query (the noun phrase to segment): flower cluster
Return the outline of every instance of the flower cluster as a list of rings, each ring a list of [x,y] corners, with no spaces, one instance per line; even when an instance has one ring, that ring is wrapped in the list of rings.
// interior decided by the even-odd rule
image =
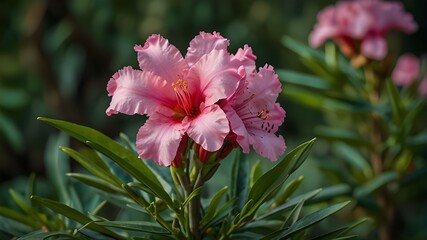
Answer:
[[[312,47],[318,47],[324,43],[327,39],[332,39],[340,46],[341,50],[346,56],[351,57],[361,55],[369,59],[378,60],[382,60],[387,54],[387,49],[386,34],[391,30],[399,30],[408,33],[413,32],[417,30],[417,25],[410,14],[405,12],[401,4],[396,2],[384,2],[380,0],[353,0],[349,1],[343,1],[334,6],[328,7],[319,13],[317,19],[318,20],[313,32],[309,35],[309,42]]]
[[[399,86],[408,87],[414,84],[419,84],[418,91],[421,96],[427,97],[427,73],[424,77],[420,82],[416,82],[421,76],[420,65],[420,61],[415,55],[411,54],[404,54],[399,57],[395,66],[392,73],[392,79],[395,85]]]
[[[196,154],[206,155],[206,152],[222,152],[222,157],[229,151],[230,147],[240,146],[246,154],[251,146],[261,155],[275,161],[286,149],[283,137],[274,135],[285,119],[285,111],[275,102],[281,90],[281,85],[272,67],[267,65],[256,71],[255,62],[256,57],[248,46],[238,50],[236,54],[230,54],[227,49],[229,41],[216,32],[212,33],[202,32],[190,42],[185,59],[177,48],[160,35],[153,35],[148,38],[143,46],[135,45],[140,70],[135,70],[130,67],[125,67],[112,76],[107,86],[108,95],[112,97],[110,105],[106,111],[107,115],[122,113],[130,115],[136,114],[147,115],[149,120],[138,131],[136,145],[140,159],[153,159],[158,164],[163,166],[180,165],[180,153],[191,139],[198,150]]]

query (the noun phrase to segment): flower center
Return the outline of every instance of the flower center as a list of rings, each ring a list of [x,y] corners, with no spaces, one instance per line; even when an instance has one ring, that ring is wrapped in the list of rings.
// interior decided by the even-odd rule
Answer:
[[[178,105],[176,109],[177,114],[176,117],[178,118],[182,118],[185,116],[193,117],[197,115],[199,112],[198,108],[193,107],[193,104],[191,95],[188,91],[187,86],[188,88],[188,82],[184,80],[180,79],[179,79],[171,84],[175,93],[177,100]]]

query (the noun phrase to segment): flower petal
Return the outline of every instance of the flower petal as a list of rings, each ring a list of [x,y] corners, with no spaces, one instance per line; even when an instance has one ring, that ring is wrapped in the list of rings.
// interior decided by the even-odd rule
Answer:
[[[254,131],[252,136],[253,142],[252,144],[255,151],[262,156],[267,158],[273,161],[276,161],[281,154],[283,154],[286,149],[286,145],[284,140],[282,136],[277,136],[273,134],[269,134],[265,132],[260,130],[255,130],[257,131]]]
[[[395,84],[401,86],[408,86],[410,85],[419,77],[420,73],[420,64],[419,60],[415,55],[411,54],[405,54],[401,56],[400,56],[392,73],[392,79]]]
[[[201,145],[204,149],[211,152],[219,150],[222,146],[225,138],[230,131],[229,127],[229,123],[227,119],[226,115],[221,108],[217,105],[212,105],[200,110],[202,112],[195,118],[190,120],[190,126],[187,131],[187,133],[196,143]]]
[[[248,76],[252,74],[256,69],[256,65],[255,63],[256,57],[253,53],[251,47],[247,46],[249,45],[244,45],[244,48],[239,48],[236,54],[231,56],[232,60],[235,59],[239,60],[243,65],[245,68],[246,72],[246,76]]]
[[[193,95],[200,95],[204,100],[206,107],[215,103],[219,100],[226,98],[235,92],[240,81],[245,75],[245,70],[239,61],[231,61],[228,52],[221,50],[213,50],[208,54],[204,55],[197,63],[190,68],[187,78],[189,85],[193,92]]]
[[[361,46],[361,50],[363,54],[364,55],[369,58],[377,60],[383,60],[387,53],[387,43],[383,36],[377,35],[371,35],[363,39]]]
[[[246,88],[242,89],[244,91],[237,97],[235,105],[236,104],[241,106],[245,104],[247,108],[251,108],[255,112],[273,107],[278,95],[281,91],[281,84],[278,79],[277,75],[276,75],[272,66],[266,65],[262,68],[260,68],[258,73],[248,80]]]
[[[186,129],[186,125],[184,125],[180,122],[164,116],[160,114],[153,114],[139,130],[137,136],[136,147],[140,158],[145,159],[151,159],[161,166],[169,166],[175,157],[181,140]]]
[[[230,124],[231,131],[235,133],[237,137],[236,138],[237,143],[239,144],[242,149],[244,153],[248,154],[250,150],[250,137],[248,132],[241,118],[231,106],[232,105],[228,104],[223,107],[222,108],[226,114]]]
[[[269,112],[269,117],[265,119],[260,119],[261,121],[254,120],[245,122],[247,128],[251,136],[251,144],[257,153],[272,160],[276,160],[286,149],[286,145],[282,136],[277,137],[274,133],[278,130],[279,126],[283,123],[285,116],[285,112],[280,106],[277,102],[273,108]]]
[[[138,59],[140,68],[145,71],[150,71],[166,80],[169,84],[183,77],[188,68],[188,66],[178,49],[174,46],[170,44],[168,40],[159,35],[151,35],[146,41],[143,47],[136,45],[134,48],[138,55]]]
[[[166,81],[159,77],[154,75],[150,72],[143,72],[139,70],[134,70],[130,67],[126,67],[116,72],[109,81],[107,87],[108,95],[113,97],[110,104],[105,113],[109,116],[120,112],[128,115],[139,114],[149,114],[155,110],[169,105],[173,105],[174,99],[174,94],[172,88],[167,85]]]
[[[213,50],[222,50],[220,49],[226,50],[229,44],[228,40],[224,38],[217,32],[210,33],[200,32],[200,34],[198,35],[190,42],[185,59],[189,66],[193,65],[204,55],[209,53]]]

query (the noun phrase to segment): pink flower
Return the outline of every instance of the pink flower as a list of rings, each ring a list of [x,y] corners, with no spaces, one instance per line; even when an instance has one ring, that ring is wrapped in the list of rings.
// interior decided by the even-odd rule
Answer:
[[[426,97],[427,97],[427,74],[421,82],[419,86],[418,90],[421,96]]]
[[[225,113],[216,102],[228,98],[235,93],[240,81],[245,75],[245,69],[241,62],[227,52],[228,40],[217,33],[210,34],[202,32],[191,41],[184,59],[178,49],[172,45],[164,38],[159,35],[152,35],[146,41],[144,46],[135,46],[141,71],[126,67],[114,74],[108,83],[107,90],[112,99],[110,105],[106,111],[108,116],[116,113],[148,115],[148,119],[138,132],[136,145],[140,157],[144,159],[151,159],[160,165],[169,166],[177,155],[178,148],[183,137],[187,135],[196,143],[200,145],[207,151],[218,151],[222,146],[225,138],[230,132],[229,122]]]
[[[222,103],[222,107],[226,113],[229,120],[232,132],[237,136],[236,141],[241,146],[244,153],[248,153],[251,145],[257,153],[272,160],[277,160],[279,156],[285,151],[286,147],[285,142],[282,136],[276,136],[275,134],[279,127],[284,122],[285,112],[276,101],[279,93],[281,92],[281,85],[276,74],[271,66],[266,65],[262,68],[260,68],[258,74],[254,71],[241,82],[238,89],[235,94]],[[250,53],[247,57],[242,56],[241,60],[245,59],[248,64],[256,58]]]
[[[394,29],[409,33],[413,32],[417,30],[417,25],[410,14],[405,12],[401,4],[396,2],[384,2],[380,0],[353,0],[351,1],[343,1],[334,6],[328,7],[319,13],[317,19],[318,21],[309,37],[309,42],[312,47],[318,47],[324,43],[327,39],[332,39],[337,42],[340,46],[344,54],[348,56],[355,54],[361,53],[366,57],[377,60],[382,60],[387,53],[386,33]]]
[[[405,54],[401,56],[400,56],[392,73],[392,78],[395,84],[401,86],[408,86],[412,84],[419,76],[420,70],[420,63],[418,58],[412,54]]]

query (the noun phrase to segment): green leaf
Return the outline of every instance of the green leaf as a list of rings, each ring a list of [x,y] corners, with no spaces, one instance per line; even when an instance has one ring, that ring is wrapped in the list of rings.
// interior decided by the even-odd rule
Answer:
[[[365,177],[365,179],[371,179],[373,175],[373,171],[370,165],[366,159],[361,155],[360,151],[355,150],[354,148],[346,144],[342,143],[338,143],[334,145],[334,147],[338,155],[340,156],[354,168],[359,172],[363,173]]]
[[[343,142],[348,143],[351,145],[355,144],[361,146],[369,146],[369,143],[370,144],[368,140],[363,138],[353,131],[352,130],[344,129],[340,129],[333,127],[320,126],[315,128],[315,131],[316,135],[325,139],[339,142]]]
[[[28,93],[23,90],[19,89],[5,88],[2,85],[0,88],[0,108],[14,109],[22,107],[28,103],[29,98]]]
[[[303,206],[305,202],[305,199],[303,199],[299,202],[298,202],[288,215],[284,222],[282,224],[281,229],[286,228],[287,228],[293,224],[297,221],[299,217]],[[286,224],[288,223],[289,220],[290,222],[290,224]]]
[[[68,145],[68,138],[65,134],[61,133],[59,134],[50,136],[46,147],[45,156],[45,164],[48,177],[50,181],[59,195],[59,200],[62,202],[71,203],[71,201],[68,190],[69,188],[68,184],[68,180],[66,177],[66,173],[70,172],[70,165],[69,161],[68,156],[59,151],[57,147],[61,145]]]
[[[47,199],[32,195],[30,198],[37,202],[64,216],[82,224],[87,228],[92,230],[112,237],[118,239],[125,239],[124,237],[104,227],[99,225],[91,219],[82,213],[62,203]]]
[[[157,222],[139,221],[107,221],[103,222],[99,222],[98,224],[105,227],[110,227],[115,228],[132,231],[141,232],[160,234],[166,234],[166,235],[170,234],[167,230],[160,226]]]
[[[297,178],[293,180],[286,185],[282,194],[281,194],[277,197],[276,198],[272,206],[273,207],[279,206],[280,205],[286,202],[290,196],[294,193],[303,181],[304,179],[304,175],[303,177],[302,175]]]
[[[154,184],[161,188],[161,185],[156,176],[135,154],[107,136],[91,128],[68,122],[60,120],[57,120],[40,117],[38,119],[55,127],[67,133],[71,136],[84,143],[90,143],[93,147],[97,147],[99,149],[96,149],[112,159],[117,164],[138,180],[144,183],[147,179],[147,185]]]
[[[5,115],[0,112],[0,135],[3,135],[4,137],[10,145],[15,151],[19,152],[23,151],[24,147],[24,140],[21,132],[18,127],[9,117]]]
[[[312,199],[308,201],[307,200],[307,204],[319,203],[320,202],[330,201],[337,198],[338,197],[346,196],[350,196],[353,190],[351,186],[347,184],[336,184],[338,185],[331,186],[324,189],[316,196]]]
[[[16,221],[31,227],[34,229],[36,229],[40,227],[40,223],[37,222],[27,216],[16,211],[12,209],[3,207],[0,206],[0,216],[2,216]]]
[[[235,158],[233,159],[232,172],[231,180],[230,185],[231,186],[230,191],[231,198],[236,198],[237,202],[235,210],[235,214],[241,211],[245,203],[247,195],[249,191],[250,175],[250,170],[248,158],[244,156],[240,157],[241,156],[240,151],[235,151]]]
[[[203,186],[201,186],[193,190],[190,194],[184,201],[182,204],[183,209],[193,198],[194,198],[200,195],[203,188]]]
[[[314,88],[314,89],[323,90],[323,91],[331,89],[331,84],[323,79],[313,75],[298,72],[289,70],[284,70],[278,69],[280,70],[275,70],[278,75],[281,82],[288,84],[301,85],[299,86]]]
[[[293,39],[289,37],[286,36],[281,39],[283,45],[287,47],[291,50],[295,52],[299,55],[305,58],[310,59],[314,59],[320,62],[325,65],[326,65],[325,59],[325,55],[321,52],[312,48]]]
[[[262,167],[261,162],[259,159],[252,167],[250,174],[250,181],[249,185],[251,188],[256,181],[262,174]]]
[[[204,228],[218,213],[218,206],[222,197],[227,192],[228,188],[229,187],[225,186],[216,193],[209,202],[209,205],[205,215],[203,217],[200,222],[201,227]]]
[[[392,107],[393,111],[392,112],[394,120],[399,126],[402,121],[403,121],[404,109],[401,97],[400,96],[396,87],[389,77],[386,80],[386,86],[389,99],[391,102]]]
[[[256,181],[254,185],[251,189],[248,196],[247,200],[253,199],[256,205],[260,205],[272,192],[282,185],[289,175],[299,168],[301,164],[305,161],[313,144],[315,139],[309,141],[300,145],[290,152],[270,170],[264,174]]]
[[[142,183],[132,182],[127,184],[130,187],[135,187],[140,189],[150,194],[153,194],[165,202],[169,207],[175,211],[179,211],[179,209],[177,209],[168,193],[167,193],[162,189],[164,188],[159,187],[156,185],[151,185],[151,187]]]
[[[354,195],[358,198],[365,196],[370,194],[376,190],[390,182],[397,180],[399,178],[399,174],[397,172],[393,171],[388,171],[390,172],[385,172],[375,178],[369,182],[361,186],[357,187],[354,191]]]
[[[82,151],[78,152],[70,148],[64,147],[60,147],[61,150],[68,155],[81,164],[85,168],[90,172],[96,176],[110,183],[120,186],[123,184],[117,176],[113,175],[109,168],[103,160],[92,150],[87,149]]]
[[[64,230],[60,231],[51,231],[47,232],[41,231],[35,231],[28,234],[19,238],[19,240],[27,240],[42,239],[42,240],[46,239],[50,239],[54,237],[65,237],[65,240],[66,239],[83,240],[86,238],[80,238],[72,234],[70,230]],[[60,239],[64,239],[64,238],[58,238]]]
[[[282,229],[275,232],[262,239],[276,239],[289,238],[293,235],[298,233],[317,223],[345,207],[350,201],[336,204],[333,205],[310,214],[303,217],[292,225],[287,229]]]
[[[83,183],[87,185],[98,189],[109,193],[127,195],[127,193],[121,188],[117,187],[117,186],[110,183],[99,178],[91,176],[86,174],[74,173],[68,173],[67,175],[72,177]]]
[[[9,189],[9,192],[13,200],[22,210],[28,214],[30,214],[34,212],[29,204],[29,202],[27,201],[20,195],[14,190],[13,189]]]
[[[318,189],[302,194],[292,198],[290,200],[283,204],[261,215],[256,218],[256,222],[262,219],[267,219],[281,217],[289,208],[293,207],[297,204],[302,200],[306,201],[312,199],[322,191],[322,189]]]

